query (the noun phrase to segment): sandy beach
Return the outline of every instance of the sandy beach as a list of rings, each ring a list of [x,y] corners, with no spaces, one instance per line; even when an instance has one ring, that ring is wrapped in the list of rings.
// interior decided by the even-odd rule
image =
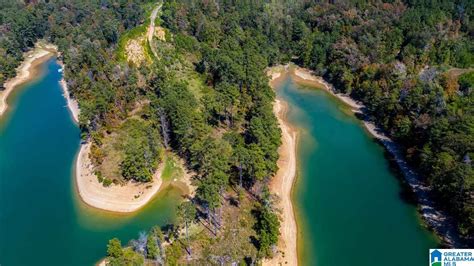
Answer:
[[[89,157],[91,143],[87,143],[81,145],[75,166],[75,181],[78,193],[83,202],[92,207],[108,211],[126,213],[135,212],[147,204],[159,190],[162,184],[161,173],[165,164],[161,164],[153,176],[153,182],[149,183],[141,183],[129,182],[125,185],[112,185],[104,188],[103,184],[99,183],[98,179],[94,172],[93,165]],[[75,123],[79,123],[79,117],[80,109],[77,101],[71,97],[64,77],[60,82],[61,87],[63,90],[63,95],[67,102],[67,106]],[[64,66],[62,62],[59,63],[64,71]]]
[[[90,149],[91,145],[88,143],[81,146],[76,163],[76,181],[78,192],[81,198],[86,204],[99,209],[115,212],[122,212],[124,213],[136,211],[148,203],[158,191],[162,183],[161,175],[164,165],[162,162],[153,177],[153,182],[149,183],[142,183],[128,182],[125,186],[117,185],[112,185],[109,187],[105,187],[99,182],[97,177],[93,171],[93,166],[89,156]]]
[[[126,213],[135,212],[147,204],[160,189],[162,182],[161,175],[164,165],[162,162],[153,177],[153,182],[149,183],[141,183],[129,182],[125,185],[112,185],[108,187],[104,187],[102,183],[99,183],[98,179],[94,172],[93,165],[89,157],[91,143],[87,143],[81,145],[75,166],[75,181],[77,190],[80,197],[83,202],[92,207],[108,211]],[[60,82],[63,94],[67,102],[67,106],[75,123],[79,123],[79,117],[80,109],[77,101],[71,97],[67,87],[67,83],[63,77]],[[64,72],[65,65],[61,62],[59,62]]]
[[[64,74],[61,80],[60,79],[60,84],[63,91],[63,95],[65,98],[67,102],[67,106],[75,123],[79,124],[79,115],[80,111],[79,106],[77,101],[70,96],[70,93],[68,89],[67,83],[64,78]],[[63,72],[65,68],[65,67],[62,61],[58,61],[58,63],[61,67]]]
[[[279,149],[279,156],[278,165],[279,169],[277,173],[270,183],[270,190],[279,197],[278,207],[281,211],[281,218],[280,237],[278,245],[278,252],[272,259],[263,261],[263,265],[298,265],[297,248],[297,226],[291,197],[292,189],[296,176],[296,159],[297,131],[292,128],[288,123],[285,118],[288,107],[287,103],[277,99],[274,103],[273,111],[277,117],[282,133],[282,144]],[[269,75],[271,79],[271,86],[279,78],[286,69],[285,65],[270,69]]]
[[[5,113],[8,107],[7,100],[9,96],[18,86],[27,82],[34,78],[36,74],[35,68],[39,65],[47,60],[56,54],[56,48],[54,45],[38,42],[32,50],[25,53],[23,58],[25,58],[21,65],[17,69],[17,75],[4,83],[5,90],[0,91],[0,117]]]

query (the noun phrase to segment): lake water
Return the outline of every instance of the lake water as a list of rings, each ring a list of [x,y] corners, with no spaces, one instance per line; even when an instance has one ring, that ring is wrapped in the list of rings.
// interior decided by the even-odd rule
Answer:
[[[59,66],[53,58],[41,66],[41,76],[14,92],[8,100],[10,109],[0,120],[0,266],[17,265],[92,265],[105,255],[107,242],[110,238],[119,237],[124,245],[132,238],[137,238],[140,231],[147,230],[156,224],[164,225],[174,220],[174,209],[180,199],[180,191],[171,188],[163,189],[155,199],[137,214],[121,215],[108,213],[87,207],[78,199],[73,177],[75,157],[79,149],[80,141],[80,132],[70,116],[59,83],[62,73],[58,72]]]
[[[298,152],[299,174],[294,194],[299,228],[299,255],[302,265],[425,265],[428,261],[428,249],[438,246],[435,237],[421,226],[415,207],[402,199],[400,183],[390,168],[383,149],[366,133],[358,120],[343,106],[324,91],[305,88],[296,85],[290,77],[281,83],[277,96],[290,103],[289,121],[301,130]],[[124,243],[155,224],[164,225],[174,220],[174,209],[180,198],[180,192],[174,189],[165,189],[143,210],[133,215],[117,215],[93,209],[84,205],[77,197],[74,184],[73,173],[74,160],[79,148],[79,130],[70,117],[59,83],[62,74],[53,58],[42,65],[42,75],[15,92],[9,99],[10,110],[0,119],[0,265],[91,265],[104,256],[108,239],[118,237]]]
[[[384,155],[384,149],[371,138],[349,109],[332,96],[323,90],[298,86],[291,77],[287,76],[280,84],[277,93],[278,97],[288,102],[290,107],[288,118],[291,124],[300,129],[300,137],[298,147],[298,161],[299,167],[297,180],[293,194],[299,226],[299,261],[304,265],[340,266],[345,265],[399,265],[428,265],[429,248],[436,248],[438,243],[435,237],[420,225],[420,220],[415,206],[408,204],[403,198],[401,185]]]

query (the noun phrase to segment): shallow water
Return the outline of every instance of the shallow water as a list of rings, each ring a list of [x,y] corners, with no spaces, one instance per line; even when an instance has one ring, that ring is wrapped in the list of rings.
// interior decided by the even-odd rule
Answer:
[[[333,97],[323,90],[299,86],[290,77],[286,77],[280,84],[277,93],[278,97],[288,102],[290,107],[288,118],[289,122],[300,129],[300,135],[298,147],[298,176],[293,195],[297,213],[299,237],[299,260],[302,265],[321,265],[325,266],[354,265],[427,265],[429,248],[437,247],[438,243],[434,235],[422,227],[415,206],[408,204],[401,195],[402,188],[396,174],[390,169],[389,162],[385,157],[383,148],[370,137],[361,124],[350,111]]]
[[[74,160],[79,148],[80,134],[69,113],[59,83],[62,73],[58,72],[59,66],[53,58],[42,65],[39,78],[16,91],[8,100],[10,108],[0,120],[0,266],[17,265],[92,265],[105,255],[107,241],[114,237],[120,238],[124,244],[132,238],[137,238],[140,231],[147,230],[155,224],[164,225],[174,220],[174,209],[180,198],[179,190],[170,188],[162,190],[157,197],[140,212],[130,215],[119,215],[96,210],[84,205],[77,197],[73,180]]]

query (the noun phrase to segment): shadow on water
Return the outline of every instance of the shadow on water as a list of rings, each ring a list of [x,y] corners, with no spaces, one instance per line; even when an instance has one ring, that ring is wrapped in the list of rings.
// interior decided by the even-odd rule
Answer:
[[[405,156],[404,151],[404,147],[391,140],[379,139],[371,136],[373,141],[382,147],[385,158],[389,164],[389,169],[397,180],[400,187],[399,198],[406,203],[416,207],[418,214],[416,218],[423,227],[432,233],[441,245],[446,246],[451,246],[467,247],[470,241],[462,236],[459,232],[454,216],[436,202],[434,193],[427,184],[425,179],[416,172]],[[367,110],[364,108],[361,113],[356,113],[355,116],[363,123],[370,120],[366,114]],[[381,129],[377,127],[376,131],[386,136],[389,136]]]
[[[388,163],[389,170],[397,180],[399,184],[400,188],[399,196],[404,202],[413,206],[417,206],[418,202],[417,196],[413,191],[408,182],[406,181],[405,176],[402,170],[398,164],[393,154],[388,151],[385,147],[383,141],[376,138],[370,135],[372,141],[383,148],[383,153],[384,157]],[[354,113],[354,116],[358,119],[361,124],[368,120],[368,116],[364,114],[367,111],[363,108],[362,113]],[[379,129],[375,129],[380,133],[384,134],[386,133]]]

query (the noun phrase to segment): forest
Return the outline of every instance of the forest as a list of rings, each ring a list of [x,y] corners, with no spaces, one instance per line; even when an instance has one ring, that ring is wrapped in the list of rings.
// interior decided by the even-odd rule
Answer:
[[[417,171],[431,189],[440,206],[456,216],[461,234],[467,237],[474,236],[474,175],[471,162],[474,141],[473,98],[472,92],[474,77],[474,24],[472,20],[474,5],[473,1],[378,1],[374,3],[363,1],[324,3],[309,1],[286,1],[247,3],[233,3],[224,1],[217,3],[169,2],[163,16],[164,24],[175,33],[193,36],[204,45],[204,56],[197,67],[211,70],[212,78],[219,77],[221,71],[230,72],[235,77],[239,74],[225,64],[226,59],[218,56],[216,60],[208,50],[222,50],[238,42],[246,46],[248,35],[258,44],[256,49],[266,62],[271,65],[293,61],[299,65],[313,70],[334,85],[335,89],[361,101],[366,107],[365,114],[402,146],[407,160]],[[234,60],[245,60],[247,56],[233,53]],[[214,60],[222,64],[213,71]]]
[[[269,66],[291,62],[315,71],[342,92],[366,104],[365,114],[401,145],[408,162],[426,182],[438,204],[456,218],[460,232],[469,242],[474,234],[474,174],[472,168],[474,137],[473,95],[474,79],[474,2],[467,0],[445,1],[406,0],[402,1],[236,1],[165,1],[159,22],[166,31],[166,40],[158,40],[158,58],[140,63],[127,61],[122,54],[121,42],[138,32],[137,28],[147,22],[146,15],[153,2],[145,0],[43,1],[7,1],[0,2],[0,85],[13,76],[25,52],[40,38],[58,45],[65,67],[65,77],[72,96],[78,100],[81,111],[80,124],[83,140],[93,142],[92,159],[97,166],[107,162],[108,143],[118,140],[121,160],[115,164],[122,178],[148,182],[164,149],[177,153],[195,174],[196,196],[179,205],[176,222],[164,228],[155,227],[125,247],[117,238],[109,242],[107,253],[110,265],[131,264],[151,260],[172,265],[193,258],[196,263],[252,263],[273,255],[278,238],[279,219],[274,196],[268,191],[268,183],[276,172],[281,133],[272,110],[274,95],[264,71]],[[229,234],[237,228],[241,231],[230,247]],[[199,224],[208,225],[206,232],[192,234],[192,228],[199,228]],[[99,175],[111,183],[107,171],[100,171]],[[246,241],[253,238],[251,248]]]

